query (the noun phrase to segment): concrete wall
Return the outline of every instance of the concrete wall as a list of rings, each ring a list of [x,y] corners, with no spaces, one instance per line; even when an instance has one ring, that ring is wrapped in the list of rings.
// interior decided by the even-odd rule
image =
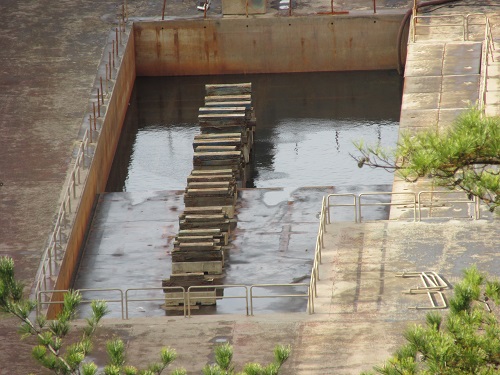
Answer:
[[[132,33],[123,53],[122,62],[117,74],[113,90],[109,99],[107,108],[91,165],[85,183],[81,198],[77,208],[75,221],[68,239],[65,256],[60,269],[55,288],[57,290],[63,290],[70,289],[77,269],[87,230],[92,218],[92,212],[97,194],[105,191],[108,176],[111,168],[127,110],[129,101],[136,77],[135,56],[133,37]],[[55,317],[60,307],[59,305],[51,305],[47,314],[49,318]],[[51,300],[56,301],[62,300],[62,295],[54,294]]]
[[[157,21],[134,23],[137,75],[148,76],[261,73],[394,69],[397,65],[396,37],[403,14],[378,15],[360,16],[349,15],[341,16],[332,16],[322,15],[302,17],[215,19]]]
[[[249,15],[256,14],[266,14],[266,0],[222,0],[222,11],[223,15],[246,15],[247,11]]]

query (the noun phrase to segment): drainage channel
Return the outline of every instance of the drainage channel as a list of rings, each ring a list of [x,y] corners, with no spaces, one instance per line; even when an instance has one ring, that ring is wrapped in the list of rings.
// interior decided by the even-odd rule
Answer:
[[[137,78],[135,87],[108,185],[108,192],[100,196],[74,288],[115,288],[160,287],[162,279],[169,278],[174,237],[178,230],[178,217],[183,209],[183,190],[192,166],[192,141],[198,129],[198,108],[203,105],[204,85],[210,83],[252,82],[254,105],[258,121],[255,138],[251,178],[241,192],[236,212],[238,220],[225,270],[224,284],[302,283],[310,273],[322,195],[330,193],[374,191],[390,191],[393,176],[387,172],[359,169],[348,154],[355,151],[352,141],[380,142],[387,146],[395,144],[397,137],[402,81],[395,71],[366,72],[190,77]],[[283,311],[305,311],[307,299],[258,299],[253,307],[256,313]],[[238,299],[218,301],[217,307],[205,307],[192,313],[244,313],[245,307]],[[130,316],[165,315],[158,301],[130,303]],[[370,214],[372,219],[387,218],[387,211],[380,209]],[[160,291],[147,291],[141,297],[159,298],[164,294]],[[264,293],[279,295],[284,291],[269,287]],[[108,297],[88,291],[87,299]],[[119,316],[119,308],[111,306],[114,315]],[[294,293],[304,292],[298,286]]]

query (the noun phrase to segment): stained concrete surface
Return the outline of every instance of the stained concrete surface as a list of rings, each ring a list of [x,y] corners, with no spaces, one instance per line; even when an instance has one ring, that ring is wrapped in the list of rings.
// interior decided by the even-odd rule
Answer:
[[[171,254],[174,239],[179,230],[178,218],[183,209],[183,191],[145,191],[143,192],[105,193],[100,195],[74,286],[75,289],[119,289],[123,291],[133,288],[160,288],[162,280],[171,276]],[[215,284],[237,285],[308,283],[313,261],[322,196],[345,191],[332,187],[316,187],[292,189],[275,188],[269,189],[240,189],[235,215],[237,223],[232,233],[224,274],[216,279]],[[131,292],[130,297],[139,299],[155,298],[155,301],[131,302],[128,309],[130,317],[173,315],[183,314],[180,310],[166,312],[162,309],[164,293],[159,289]],[[275,312],[306,312],[307,298],[293,298],[255,299],[254,308],[256,314]],[[246,309],[244,301],[227,299],[219,302],[216,307],[206,307],[193,311],[194,314],[213,314],[244,313]],[[260,295],[293,294],[304,294],[307,288],[302,286],[290,288],[263,288],[255,291]],[[119,296],[116,290],[83,292],[84,299],[115,299]],[[388,211],[383,207],[374,207],[363,214],[364,218],[373,220],[388,219]],[[337,220],[353,221],[352,208],[345,210],[336,208],[331,217]],[[121,306],[116,303],[110,303],[111,317],[121,317]],[[370,190],[389,191],[389,186],[358,187],[359,192]],[[224,295],[241,296],[243,290],[227,290]],[[377,196],[375,202],[387,202],[387,196]],[[80,313],[84,317],[90,308],[83,306]]]
[[[452,287],[460,278],[464,267],[474,264],[480,269],[495,275],[500,264],[497,240],[497,223],[486,221],[450,221],[442,223],[428,223],[377,221],[363,224],[341,223],[327,225],[325,239],[328,246],[322,251],[321,279],[318,285],[318,296],[315,300],[315,314],[298,313],[278,314],[258,314],[248,318],[244,313],[216,316],[134,318],[128,321],[117,319],[106,319],[98,333],[97,348],[116,334],[126,341],[130,360],[141,367],[155,359],[161,346],[171,346],[180,353],[175,365],[185,367],[190,374],[197,374],[203,364],[213,362],[213,346],[225,340],[234,345],[237,369],[246,361],[271,361],[273,348],[277,343],[292,345],[292,355],[283,368],[283,374],[358,374],[387,358],[403,340],[401,334],[405,327],[415,322],[422,322],[430,304],[427,295],[408,295],[403,292],[420,285],[420,279],[395,277],[403,271],[436,271],[451,288],[444,291],[446,301],[452,294]],[[103,353],[96,349],[93,358],[103,364]]]

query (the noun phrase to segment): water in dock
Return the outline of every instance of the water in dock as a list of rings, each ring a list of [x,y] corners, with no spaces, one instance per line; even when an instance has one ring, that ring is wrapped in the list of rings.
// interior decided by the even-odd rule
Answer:
[[[108,191],[131,191],[184,189],[187,177],[192,169],[192,141],[199,128],[197,122],[198,110],[204,103],[204,85],[208,83],[252,82],[254,104],[257,121],[252,175],[246,187],[268,188],[273,187],[334,186],[347,188],[351,186],[392,184],[393,176],[385,171],[358,168],[349,154],[355,152],[353,142],[363,140],[373,144],[394,145],[397,139],[402,87],[402,79],[393,71],[374,72],[310,73],[263,75],[182,77],[141,77],[137,79],[126,122],[108,185]]]
[[[393,177],[389,172],[359,168],[349,154],[356,150],[351,142],[362,140],[390,147],[397,141],[402,82],[396,72],[365,72],[194,77],[138,78],[108,185],[108,192],[100,196],[74,288],[127,288],[161,287],[161,279],[170,277],[173,242],[178,230],[178,218],[183,209],[182,194],[193,165],[193,138],[200,130],[197,122],[199,107],[203,106],[205,83],[251,82],[257,121],[254,144],[253,165],[247,187],[240,192],[236,209],[238,221],[233,236],[222,282],[226,284],[299,283],[308,281],[314,252],[321,199],[325,194],[336,192],[390,191]],[[256,313],[279,311],[305,311],[306,299],[276,299],[258,299],[254,306]],[[160,308],[163,292],[157,290],[145,292],[134,298],[158,298],[157,301],[130,303],[130,316],[156,315],[166,313]],[[219,301],[216,307],[203,308],[199,313],[244,313],[245,306],[239,299]],[[382,206],[370,212],[371,218],[386,218],[388,213]],[[265,288],[257,293],[277,294],[290,291]],[[352,209],[342,213],[348,221],[353,219]],[[96,293],[85,298],[114,298]],[[305,292],[300,287],[296,287],[295,293]],[[114,317],[120,313],[113,310]]]

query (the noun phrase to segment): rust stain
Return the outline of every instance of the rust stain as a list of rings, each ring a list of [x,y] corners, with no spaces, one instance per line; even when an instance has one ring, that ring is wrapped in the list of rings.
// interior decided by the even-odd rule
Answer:
[[[160,28],[156,28],[156,43],[155,47],[157,58],[160,58],[161,54],[161,47],[162,43],[161,38],[161,30]]]
[[[180,63],[180,49],[179,40],[178,29],[174,29],[174,37],[173,35],[174,43],[174,52],[177,63]]]

